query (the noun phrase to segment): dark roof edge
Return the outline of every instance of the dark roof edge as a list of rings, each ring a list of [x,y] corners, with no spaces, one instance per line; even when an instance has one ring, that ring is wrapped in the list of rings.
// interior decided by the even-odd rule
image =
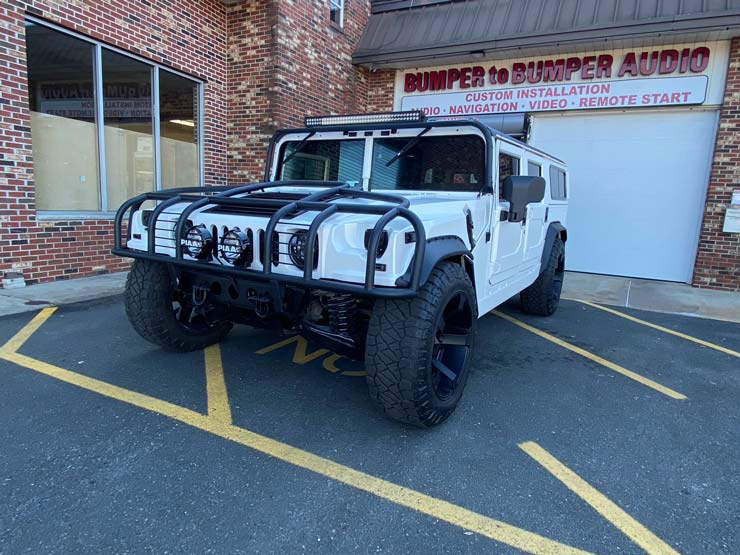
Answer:
[[[567,31],[545,34],[528,34],[496,40],[451,44],[407,50],[390,50],[368,53],[356,52],[353,56],[353,64],[388,64],[399,62],[423,61],[436,58],[468,54],[473,51],[481,51],[491,52],[500,50],[523,49],[550,45],[571,44],[575,45],[581,42],[591,42],[595,40],[643,38],[647,35],[660,34],[664,36],[689,32],[725,31],[733,29],[740,29],[740,10],[736,10],[731,15],[683,18],[673,18],[669,21],[663,21],[652,23],[640,23],[613,27],[596,26],[574,31]]]

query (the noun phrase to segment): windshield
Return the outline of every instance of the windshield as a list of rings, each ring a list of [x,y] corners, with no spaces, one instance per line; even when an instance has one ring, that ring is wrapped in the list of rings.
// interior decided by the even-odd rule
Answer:
[[[279,180],[317,180],[351,182],[361,182],[364,157],[365,142],[363,138],[358,140],[324,140],[292,141],[284,143],[281,148],[280,161],[277,174]]]
[[[471,135],[389,138],[374,139],[372,170],[370,180],[370,190],[422,190],[478,192],[484,179],[485,157],[485,143],[480,137]]]
[[[373,142],[370,176],[363,175],[366,139],[315,139],[310,135],[299,140],[287,141],[281,145],[276,179],[281,180],[339,181],[355,184],[369,179],[369,189],[374,190],[402,190],[479,192],[485,179],[485,141],[476,135],[427,136],[424,131],[408,137],[379,137],[367,139]]]

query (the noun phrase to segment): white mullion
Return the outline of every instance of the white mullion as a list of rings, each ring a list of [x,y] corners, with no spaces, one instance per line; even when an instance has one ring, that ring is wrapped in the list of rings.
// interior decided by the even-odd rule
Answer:
[[[205,112],[204,89],[204,84],[200,81],[196,88],[198,97],[197,102],[197,111],[196,115],[197,119],[197,139],[198,143],[199,171],[200,187],[205,187],[205,152],[204,129]]]
[[[102,69],[102,49],[100,44],[94,44],[94,58],[93,62],[94,68],[94,102],[95,118],[97,133],[98,161],[100,196],[100,211],[108,211],[107,171],[106,158],[105,135],[104,108],[104,101]]]
[[[151,111],[152,117],[152,125],[154,158],[155,190],[162,190],[161,173],[161,144],[160,139],[159,86],[159,67],[153,67],[151,74],[151,97],[152,107]]]

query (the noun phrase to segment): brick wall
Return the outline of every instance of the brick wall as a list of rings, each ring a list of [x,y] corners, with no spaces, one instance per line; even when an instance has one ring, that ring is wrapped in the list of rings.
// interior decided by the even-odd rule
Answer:
[[[228,183],[235,185],[262,179],[264,168],[264,154],[269,139],[276,127],[273,107],[276,95],[275,84],[275,53],[277,37],[277,4],[275,0],[246,0],[227,8],[227,109],[229,116],[227,120]]]
[[[740,189],[740,38],[735,38],[731,44],[728,76],[723,106],[721,111],[713,163],[695,268],[693,284],[697,286],[734,291],[740,291],[740,235],[722,232],[725,212],[730,203],[733,190]]]
[[[367,112],[384,112],[393,111],[394,107],[394,97],[395,71],[391,70],[379,71],[370,72],[368,76],[368,85],[367,108]]]
[[[335,28],[329,20],[329,0],[247,0],[227,9],[228,31],[228,139],[229,181],[234,184],[259,180],[263,177],[266,150],[270,138],[276,129],[291,126],[302,126],[304,115],[362,112],[366,111],[368,88],[367,71],[353,66],[351,56],[369,17],[369,0],[345,0],[344,29]]]
[[[125,260],[107,254],[112,244],[112,222],[108,220],[39,221],[36,214],[27,83],[24,20],[28,13],[205,80],[205,172],[207,184],[224,184],[226,179],[225,83],[226,11],[221,0],[170,0],[163,2],[148,0],[120,0],[113,2],[90,0],[4,0],[0,5],[0,273],[20,269],[29,283],[121,270],[127,267]]]

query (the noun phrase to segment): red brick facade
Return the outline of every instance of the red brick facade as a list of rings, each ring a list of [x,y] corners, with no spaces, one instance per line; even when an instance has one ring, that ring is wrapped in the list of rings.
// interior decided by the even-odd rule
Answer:
[[[368,84],[367,71],[352,65],[352,54],[369,17],[369,0],[346,0],[343,30],[330,24],[328,0],[251,0],[227,9],[228,29],[227,65],[228,69],[228,103],[229,179],[233,184],[261,179],[264,171],[264,157],[269,139],[277,128],[302,125],[304,115],[362,112],[366,111]],[[389,100],[392,106],[392,89]]]
[[[740,189],[740,38],[735,38],[731,44],[728,76],[723,105],[721,111],[712,169],[709,185],[694,275],[694,285],[704,287],[734,291],[740,291],[740,235],[723,232],[724,217],[732,196],[732,191]]]
[[[0,55],[0,265],[0,272],[21,271],[29,284],[126,269],[127,262],[108,253],[112,243],[112,221],[105,219],[52,221],[36,217],[25,48],[24,20],[28,14],[200,78],[205,82],[205,185],[234,184],[262,179],[267,142],[277,127],[300,124],[304,114],[365,112],[367,99],[367,71],[353,66],[350,58],[369,16],[369,0],[346,0],[343,30],[331,25],[327,0],[245,0],[228,6],[220,0],[175,0],[164,3],[153,0],[123,0],[119,2],[40,0],[11,0],[0,7],[0,42],[6,51]]]
[[[386,71],[374,71],[369,73],[368,80],[368,97],[367,106],[368,112],[382,112],[393,111],[394,105],[395,71],[384,70]]]
[[[122,0],[115,2],[68,0],[4,0],[0,5],[0,272],[21,271],[29,283],[124,270],[127,266],[126,261],[108,254],[112,243],[112,222],[108,220],[39,220],[36,213],[29,113],[24,22],[26,15],[36,16],[205,80],[205,172],[207,184],[225,184],[226,107],[225,98],[226,67],[225,62],[226,20],[225,5],[219,0],[169,0],[165,2],[150,0]]]

